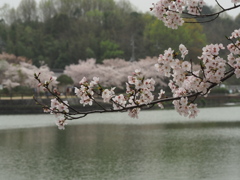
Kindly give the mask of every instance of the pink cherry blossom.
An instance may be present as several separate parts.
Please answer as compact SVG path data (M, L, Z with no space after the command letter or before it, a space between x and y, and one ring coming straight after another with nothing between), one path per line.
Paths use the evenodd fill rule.
M182 55L181 56L184 60L185 57L188 53L188 51L186 47L182 44L180 44L179 47L179 49Z
M116 96L113 98L112 99L114 103L113 102L113 107L115 110L119 109L123 109L125 106L127 102L123 94L119 94L121 95Z
M199 111L197 107L197 104L193 104L193 103L188 104L188 99L187 97L183 97L179 100L174 100L173 103L176 110L179 114L184 116L187 117L192 118L196 117Z
M104 102L109 102L111 98L115 95L114 89L115 89L115 87L113 88L109 89L111 90L105 89L102 93L102 97Z
M61 114L56 114L56 119L57 117L56 124L57 125L59 130L64 130L65 129L65 125L67 125L67 123L65 117Z
M159 0L158 2L154 4L153 11L157 18L159 18L165 25L166 26L173 29L177 29L178 27L183 25L184 21L181 15L184 9L187 7L187 10L189 14L196 15L200 15L203 5L205 5L204 1L202 0L178 0L174 1L168 0Z
M129 109L128 111L128 115L133 118L138 118L138 115L141 109L139 108L132 108L134 109Z

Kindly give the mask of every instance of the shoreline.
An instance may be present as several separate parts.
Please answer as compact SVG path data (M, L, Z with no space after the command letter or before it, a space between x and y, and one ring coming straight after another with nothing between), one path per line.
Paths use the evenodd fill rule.
M0 115L17 114L45 114L39 104L38 106L34 100L29 98L30 99L0 99ZM204 98L200 97L196 102L197 103L199 108L202 107L220 107L239 106L240 104L240 96L231 96L213 95L206 98ZM79 99L70 97L71 98L64 98L64 100L67 100L74 108L86 111L97 109L99 107L96 105L83 107L80 103L79 105ZM46 104L50 104L51 99L44 98L42 99L38 99L41 103ZM165 109L173 109L172 103L167 101L164 105ZM156 108L151 108L154 109L158 109Z

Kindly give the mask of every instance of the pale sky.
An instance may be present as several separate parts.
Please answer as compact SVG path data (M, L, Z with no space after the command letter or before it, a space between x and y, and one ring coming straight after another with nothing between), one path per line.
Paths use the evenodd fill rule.
M138 8L138 10L145 12L150 10L149 9L151 6L152 8L152 3L154 3L158 1L156 0L129 0L134 6ZM16 8L21 1L22 0L0 0L0 7L4 4L6 3L11 5L12 6ZM232 5L231 0L218 0L220 4L222 4L224 8L228 7L231 7ZM238 9L230 11L227 13L233 16L235 16L239 14L240 13L240 9L238 7ZM217 4L216 3L215 0L205 0L206 3L213 6ZM36 2L39 2L41 0L36 0Z

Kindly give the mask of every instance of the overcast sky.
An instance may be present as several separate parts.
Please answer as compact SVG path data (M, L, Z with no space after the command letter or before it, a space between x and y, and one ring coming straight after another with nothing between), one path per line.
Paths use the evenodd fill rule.
M132 4L140 10L144 12L149 11L149 8L152 7L152 3L154 3L158 1L156 0L129 0ZM16 8L21 1L22 0L0 0L0 7L4 4L6 3L11 5L12 6ZM224 7L228 7L232 6L231 0L218 0ZM233 10L228 12L230 15L235 16L239 14L240 12L239 8L235 10ZM216 3L215 0L205 0L206 3L213 6L217 4ZM41 0L36 0L36 2L39 2Z

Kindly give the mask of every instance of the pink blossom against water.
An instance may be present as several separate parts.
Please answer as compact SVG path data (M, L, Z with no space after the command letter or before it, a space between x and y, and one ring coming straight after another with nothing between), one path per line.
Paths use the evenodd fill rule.
M141 109L139 108L132 108L134 109L129 109L128 111L128 115L133 118L138 118L138 115Z
M187 96L186 98L183 97L179 100L174 100L173 102L175 109L179 114L184 116L187 117L192 118L196 117L199 111L197 107L197 104L190 103L189 105L188 100Z
M57 125L59 130L64 130L65 129L65 125L67 125L67 123L64 117L64 116L59 115L56 121L56 125Z
M158 107L162 109L164 109L164 107L162 103L157 103Z
M194 118L198 115L199 111L198 107L197 109L197 104L195 104L191 103L188 108L189 110L189 114L190 112L189 117L190 118Z

